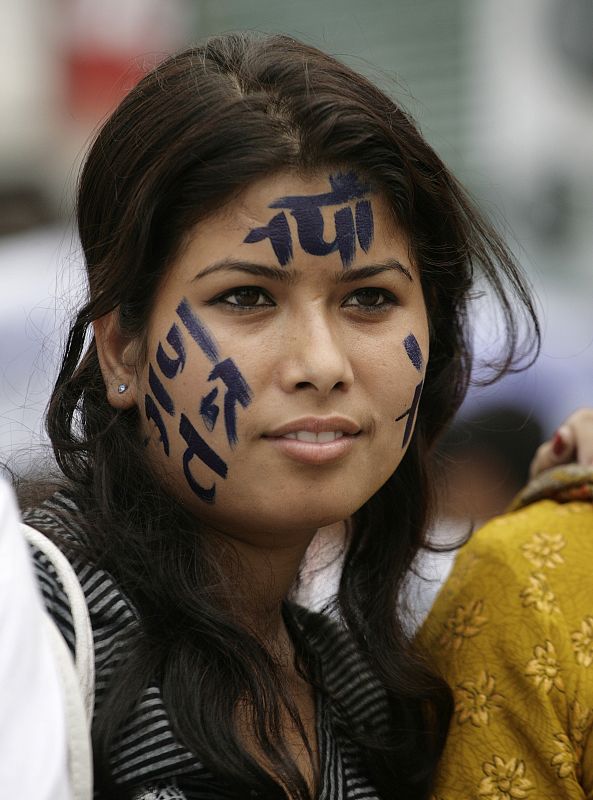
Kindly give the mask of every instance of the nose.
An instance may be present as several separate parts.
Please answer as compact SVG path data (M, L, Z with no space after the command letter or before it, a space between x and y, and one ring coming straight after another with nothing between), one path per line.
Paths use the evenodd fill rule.
M281 369L281 382L283 390L289 393L306 390L313 390L326 397L333 391L345 391L353 384L354 375L346 341L340 334L339 326L320 310L309 313L306 318L302 315L292 321L290 330L285 332L286 337Z

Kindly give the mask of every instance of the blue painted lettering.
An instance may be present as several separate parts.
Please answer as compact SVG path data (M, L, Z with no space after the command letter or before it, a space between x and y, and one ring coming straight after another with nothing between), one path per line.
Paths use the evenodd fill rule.
M397 422L407 417L407 419L402 442L402 449L406 446L411 436L416 415L417 410L421 395L423 386L423 380L416 387L411 405L403 414L396 418Z
M354 172L329 175L331 191L314 196L285 196L271 203L269 208L288 209L296 221L299 241L302 249L308 254L320 256L339 251L343 266L348 267L354 259L357 238L362 249L367 253L374 235L372 208L368 200L363 199L371 190L369 185L362 182ZM272 218L268 226L252 229L245 239L245 243L256 242L269 238L279 263L284 266L292 256L292 240L284 211ZM327 242L324 238L324 221L321 209L328 206L346 206L335 211L334 218L336 231L335 240ZM358 201L355 206L355 215L347 204L354 200Z
M182 413L180 419L179 432L187 444L187 448L183 455L183 471L188 484L194 493L205 502L213 503L215 499L216 486L215 482L208 488L204 487L196 480L191 471L190 466L192 460L195 456L220 477L226 478L227 472L227 465L205 441L199 434L186 416Z

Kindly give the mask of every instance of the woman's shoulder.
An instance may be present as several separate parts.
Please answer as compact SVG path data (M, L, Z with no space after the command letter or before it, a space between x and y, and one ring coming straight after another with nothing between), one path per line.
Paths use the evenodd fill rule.
M67 490L62 489L56 491L36 505L27 507L22 511L22 519L24 523L42 532L58 544L61 548L70 544L74 544L84 540L84 530L82 513L75 499Z
M23 522L48 537L66 556L75 572L86 600L94 636L98 672L101 668L103 660L112 650L117 639L128 633L137 622L137 613L111 574L97 565L89 555L87 526L83 515L74 497L66 491L58 491L37 506L23 511L22 518ZM51 558L40 548L30 543L33 562L37 579L47 611L54 619L72 652L75 648L74 626L68 597L57 569Z

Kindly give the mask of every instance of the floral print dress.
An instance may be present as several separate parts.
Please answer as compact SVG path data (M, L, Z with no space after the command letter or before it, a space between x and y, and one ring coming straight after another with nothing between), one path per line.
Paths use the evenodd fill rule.
M512 511L487 523L464 547L419 636L453 690L455 706L447 745L443 756L434 796L435 800L525 800L593 798L593 536L593 471L574 466L550 470L527 487L514 503Z

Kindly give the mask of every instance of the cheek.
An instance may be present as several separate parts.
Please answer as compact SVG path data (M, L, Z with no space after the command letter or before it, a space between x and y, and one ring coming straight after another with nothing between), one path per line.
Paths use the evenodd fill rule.
M215 504L219 483L227 479L233 449L238 443L237 416L252 403L253 395L250 387L233 358L222 356L214 337L184 298L178 305L176 316L165 335L152 345L143 382L142 430L148 459L164 476L166 483L174 486L176 493L208 505Z
M396 354L388 369L383 369L379 376L377 391L382 400L382 407L384 426L391 442L395 436L398 450L405 450L413 433L418 408L423 388L428 348L425 343L429 337L423 326L418 332L418 336L412 332L403 337L396 349Z

